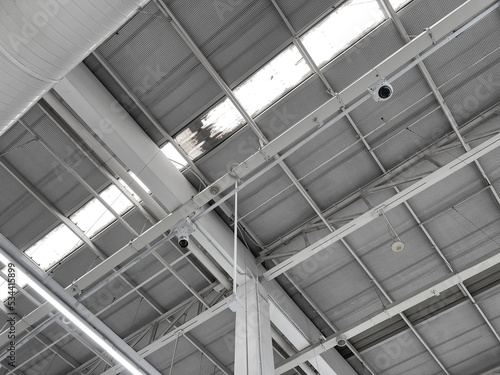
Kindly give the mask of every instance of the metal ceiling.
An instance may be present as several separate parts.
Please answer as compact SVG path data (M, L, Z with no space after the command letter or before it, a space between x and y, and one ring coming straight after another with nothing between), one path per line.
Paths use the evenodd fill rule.
M269 299L271 328L262 338L272 340L275 374L412 374L493 375L500 367L500 258L500 174L498 140L500 131L499 30L500 14L497 7L441 48L441 39L498 1L413 0L396 13L389 0L376 0L387 19L320 69L302 51L314 74L254 118L245 113L232 90L292 43L301 50L300 36L337 8L351 5L349 1L177 1L156 0L148 3L82 62L76 71L88 70L125 110L127 119L109 128L90 120L99 109L91 104L101 93L74 100L73 91L80 93L74 70L0 137L0 233L22 252L63 223L84 243L46 272L66 291L67 301L77 300L119 337L115 345L147 374L235 374L235 343L238 339L238 321L227 302L231 295L234 198L218 201L232 194L235 174L245 186L238 193L240 255L237 285L247 285L244 273L258 277ZM8 327L0 331L0 374L129 374L78 328L55 313L29 284L16 295L16 368L8 365ZM201 120L208 110L227 97L246 119L246 124L207 145L204 153L179 174L165 158L151 164L141 159ZM113 182L133 204L133 208L90 239L69 217ZM386 72L396 92L389 101L378 103L364 96L379 72ZM189 214L197 224L188 249L179 248L172 228ZM323 132L282 160L275 159L318 129ZM150 185L151 197L129 178L129 168ZM390 251L395 234L406 244L401 254ZM141 195L140 203L116 179L126 180ZM437 50L402 73L409 62L433 48ZM198 215L217 202L219 207L197 223ZM128 143L128 151L119 150L109 137ZM122 113L114 106L105 108L112 117ZM126 138L128 125L141 137ZM346 346L337 346L339 338L347 338ZM1 310L7 323L7 308Z

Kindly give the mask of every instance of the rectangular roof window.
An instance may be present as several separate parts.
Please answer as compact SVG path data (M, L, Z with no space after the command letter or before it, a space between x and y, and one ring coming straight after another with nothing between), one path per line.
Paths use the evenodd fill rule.
M176 168L180 170L184 169L187 165L188 164L186 160L184 158L175 148L170 142L167 142L161 149L162 151L167 157L176 167Z
M411 1L412 0L390 0L390 2L395 10L397 11L398 10Z
M234 89L235 96L250 116L254 117L271 105L313 73L296 47L292 45L284 50L250 77ZM243 117L229 99L226 98L192 123L175 138L190 157L194 159L211 150L234 131L246 122Z
M121 179L117 179L129 192L134 198L140 202L142 200L141 199L137 193L126 183ZM128 171L129 175L147 192L147 195L151 193L149 188L131 171Z
M25 251L26 255L39 265L41 269L47 270L77 248L83 243L66 225L61 224ZM91 237L116 220L115 216L100 202L94 198L69 217L86 235L87 237ZM131 202L120 191L115 185L111 185L99 194L120 216L133 206Z
M384 15L376 0L350 0L337 10L331 13L310 30L302 36L301 40L315 62L320 67L324 65L341 52L351 45L357 39L385 19Z
M203 115L192 122L180 133L176 136L176 140L185 151L191 159L195 159L213 148L225 139L236 129L246 122L228 98L226 98Z
M296 45L292 45L279 54L257 72L237 87L234 92L239 101L250 115L254 117L272 104L300 83L313 72L295 46Z
M69 218L89 237L91 237L106 227L116 219L115 217L101 202L94 198ZM99 194L108 205L111 206L120 216L134 205L123 195L115 185L111 185Z
M39 265L41 269L46 270L52 266L83 243L66 225L61 224L25 251L25 254L32 259L35 263Z

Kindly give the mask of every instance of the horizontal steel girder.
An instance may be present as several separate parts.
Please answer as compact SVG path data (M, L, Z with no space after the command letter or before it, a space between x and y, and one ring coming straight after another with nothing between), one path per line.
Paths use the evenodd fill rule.
M340 240L376 219L384 213L407 201L418 194L448 177L496 148L500 147L500 133L490 139L420 180L414 184L380 204L328 235L317 241L263 274L264 279L271 280Z
M320 126L319 132L339 120L339 116L324 124L332 115L361 95L367 92L367 88L382 77L387 77L435 44L436 41L446 37L448 41L459 35L457 29L475 15L490 7L489 12L499 7L497 0L469 0L461 6L426 31L421 34L344 90L335 97L302 120L236 167L231 174L226 174L174 211L167 217L162 220L97 266L91 271L74 282L74 286L80 290L84 290L108 273L113 268L133 257L144 247L158 238L188 216L197 215L203 213L203 206L213 199L214 195L211 190L218 193L234 186L234 173L240 178L247 176L268 162L271 157L303 138L307 133ZM239 188L243 187L251 180L247 180ZM267 165L266 170L277 161ZM348 114L347 109L341 116ZM233 194L228 194L223 198L227 198ZM219 204L224 201L220 199Z
M304 362L333 348L337 345L337 339L340 337L348 339L360 334L373 327L427 300L440 295L443 292L499 264L500 264L500 249L499 249L473 262L454 274L442 278L437 282L422 288L405 298L395 302L388 306L382 311L371 315L354 325L348 328L326 338L325 340L313 345L282 362L276 368L275 375L280 375L294 368Z

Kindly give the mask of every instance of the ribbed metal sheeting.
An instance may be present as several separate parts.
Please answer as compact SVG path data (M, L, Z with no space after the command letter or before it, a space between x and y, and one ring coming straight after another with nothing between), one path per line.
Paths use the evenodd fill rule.
M296 31L300 31L310 23L316 20L321 15L328 12L332 8L337 8L347 1L345 0L311 0L307 1L301 0L277 0L278 4L285 14Z
M500 352L496 339L470 302L463 302L414 326L429 345L451 373L462 374L480 374L496 362ZM389 339L379 343L362 352L363 357L371 364L378 373L411 374L439 374L443 372L410 330L405 330ZM498 302L498 295L488 298L488 304ZM353 358L352 364L358 361Z
M403 41L393 24L388 21L376 28L368 34L360 42L349 48L324 67L323 70L326 77L331 84L335 91L339 92L344 89L381 62L395 52L404 45ZM379 42L383 40L383 45Z
M91 198L90 194L32 135L28 133L22 125L17 124L0 138L0 151L6 161L10 164L64 215L70 215L84 204ZM18 247L22 248L30 243L33 239L37 239L55 226L58 222L55 216L40 203L18 182L5 171L5 176L2 181L7 187L2 195L5 206L0 207L0 228ZM109 183L106 177L100 173L97 169L56 126L39 108L33 107L23 118L56 152L63 159L77 171L94 189L98 191Z
M271 58L287 44L291 42L291 35L270 1L261 0L245 1L233 1L233 6L226 2L205 0L196 2L181 0L170 5L174 14L224 80L230 85L234 85L238 81L257 69L267 60ZM220 4L226 4L222 8Z
M460 269L483 256L487 255L499 247L496 243L488 237L495 238L500 235L498 228L499 209L489 191L484 191L469 199L454 206L455 208L446 212L429 222L426 227L433 238L437 239L438 244L440 248L455 269Z
M69 215L77 208L90 199L90 194L56 158L50 154L40 142L34 141L23 147L8 153L5 157L32 185L55 205L55 207L65 215ZM36 107L33 107L24 118L28 125L32 127L53 150L82 177L83 177L92 188L98 191L105 185L109 184L107 178L94 166L68 137L59 130L53 122ZM23 135L23 139L29 140L34 139L32 135L26 132L23 126L16 125L4 136L7 140L12 138L17 134ZM16 144L22 144L24 140L18 139Z
M145 7L143 11L131 19L118 33L114 35L98 49L103 56L139 99L145 104L155 117L170 134L174 135L192 119L193 113L198 113L206 109L207 103L213 104L213 99L220 96L221 90L171 25L164 17L155 4L151 3ZM128 101L111 77L97 68L94 57L89 57L85 62L115 96L120 103L124 104ZM133 107L125 106L130 111Z
M0 167L0 178L2 182L2 192L0 202L0 232L10 237L10 241L20 248L28 246L34 242L57 224L57 219L51 214L22 187L6 170Z
M442 0L438 1L430 0L424 0L422 1L414 1L409 4L400 11L399 15L404 26L409 35L418 35L426 28L430 27L444 17L467 1L465 0Z
M41 0L37 1L23 0L8 0L0 2L0 65L2 69L0 73L0 134L6 131L9 126L25 112L48 90L64 76L98 45L117 29L141 6L148 0L111 0L106 2L98 0L73 1L69 0Z
M495 51L499 46L499 41L500 31L497 26L500 21L500 13L494 12L480 23L475 26L462 35L458 40L453 41L428 58L425 62L437 85L440 86L447 82L468 67L472 65L487 55L490 54L485 60L471 69L464 73L465 77L474 72L481 71L492 61L496 61L500 55L500 51ZM458 85L454 80L444 86L443 91L445 94Z

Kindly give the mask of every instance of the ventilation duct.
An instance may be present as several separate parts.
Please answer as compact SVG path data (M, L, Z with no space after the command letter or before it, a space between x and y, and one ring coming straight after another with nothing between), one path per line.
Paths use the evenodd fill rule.
M147 0L1 0L0 6L0 136L34 104L45 93L131 17L138 9L146 4Z

